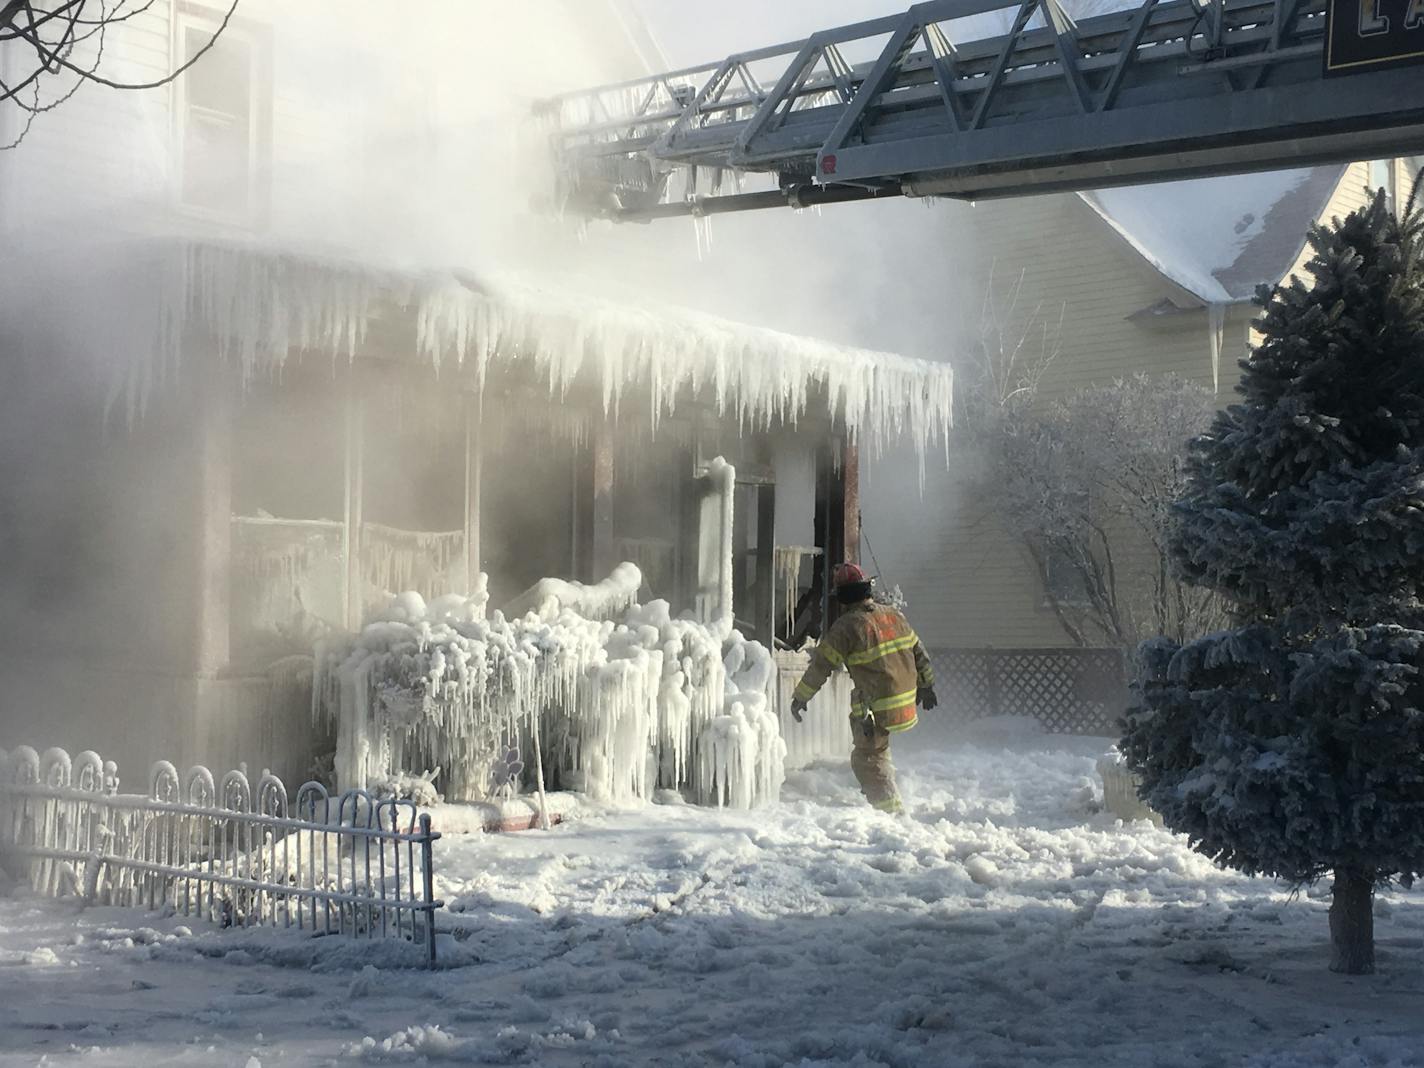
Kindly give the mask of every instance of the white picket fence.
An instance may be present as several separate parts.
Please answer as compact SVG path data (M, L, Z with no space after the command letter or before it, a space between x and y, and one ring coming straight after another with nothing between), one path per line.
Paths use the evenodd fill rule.
M152 767L147 795L118 793L117 767L91 751L72 758L62 748L39 753L25 745L8 754L0 749L0 866L48 896L78 895L88 902L155 909L165 906L227 926L273 926L367 938L398 936L424 945L429 964L436 963L435 911L443 906L433 893L433 844L440 836L412 802L379 798L359 789L332 798L321 784L308 781L291 799L279 778L264 772L254 790L243 771L230 771L218 782L207 768L196 766L181 778L172 764L160 761Z

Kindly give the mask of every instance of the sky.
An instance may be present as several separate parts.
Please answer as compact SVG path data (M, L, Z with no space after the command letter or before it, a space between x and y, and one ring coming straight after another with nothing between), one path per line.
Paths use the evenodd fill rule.
M894 0L720 0L714 16L709 17L706 7L683 0L631 0L630 6L643 16L674 66L687 66L717 59L734 52L795 40L814 32L905 10L909 4Z
M699 5L680 0L627 0L629 7L641 15L659 41L671 65L680 67L708 62L739 51L798 40L815 32L908 10L911 0L724 0L716 5L715 15ZM971 19L954 20L942 26L953 39L980 37L980 27L987 22L990 33L1006 28L1014 0L1002 0L1004 9ZM1066 0L1065 7L1076 18L1137 6L1138 0Z

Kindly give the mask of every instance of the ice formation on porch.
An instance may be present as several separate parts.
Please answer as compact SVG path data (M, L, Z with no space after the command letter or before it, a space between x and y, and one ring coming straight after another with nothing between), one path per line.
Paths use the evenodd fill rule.
M613 618L629 610L636 602L642 582L642 573L634 563L621 563L604 581L592 585L546 577L502 610L508 616L521 616L529 612L539 614L566 608L590 619L600 620Z
M330 625L341 625L344 615L342 589L345 573L342 523L334 521L277 518L264 513L254 516L233 516L232 531L236 606L235 615L247 629L278 633L306 621L321 620ZM465 588L464 531L444 532L413 531L367 522L360 525L359 551L360 597L362 605L383 605L397 591L413 590L427 596L452 588Z
M561 583L570 601L622 617L592 619L552 593L522 616L486 615L484 600L448 596L428 603L412 592L399 596L356 637L325 642L318 650L314 699L320 713L339 722L337 768L343 789L417 769L410 760L443 768L440 786L450 799L480 799L487 795L494 756L540 730L547 762L596 799L620 803L648 799L658 786L686 789L697 802L747 807L778 797L785 751L772 705L775 666L768 651L733 631L725 618L708 623L672 616L665 601L628 605L621 613L611 607L641 583L635 566L623 563L609 580L594 588Z
M85 324L82 308L68 329L80 351L103 339L103 366L118 374L113 391L134 412L142 409L154 385L177 368L199 338L210 335L219 357L238 367L246 380L278 371L294 352L326 353L343 360L355 359L373 324L399 311L414 312L417 352L437 368L455 364L481 382L493 365L532 363L554 396L563 396L580 377L600 389L604 411L615 414L633 389L647 390L647 418L653 426L692 396L748 428L795 422L806 413L817 388L854 440L866 440L876 449L905 436L923 457L933 445L949 446L953 375L949 364L912 359L759 329L679 308L624 306L503 277L444 272L417 273L262 247L173 238L94 256L84 285L124 308L124 315ZM116 317L127 336L116 337Z
M366 521L361 527L362 565L366 580L379 590L391 593L408 590L433 591L465 587L464 563L465 537L464 531L440 532L411 531Z
M783 613L783 622L788 630L794 629L801 588L800 583L804 561L813 561L822 554L815 546L775 546L773 564L779 596L778 600Z

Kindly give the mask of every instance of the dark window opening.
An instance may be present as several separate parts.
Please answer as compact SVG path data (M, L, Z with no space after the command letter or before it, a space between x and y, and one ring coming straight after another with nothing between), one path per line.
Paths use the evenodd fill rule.
M491 609L505 605L543 577L573 578L575 479L581 471L574 443L553 431L542 431L528 414L517 410L510 413L506 427L487 405L480 513L482 568L488 575Z
M691 462L686 450L672 443L620 442L615 453L613 508L615 551L619 563L626 560L636 564L644 575L640 600L666 599L676 612L683 606L682 575L687 563L686 538L682 536L682 500L691 480Z

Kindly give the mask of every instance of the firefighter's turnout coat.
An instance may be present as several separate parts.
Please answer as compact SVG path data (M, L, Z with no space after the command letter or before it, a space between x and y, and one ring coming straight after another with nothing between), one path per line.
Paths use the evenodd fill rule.
M860 719L870 714L880 729L891 733L908 730L917 724L917 689L933 687L933 669L917 637L904 615L895 608L868 600L848 608L834 624L816 648L808 668L793 692L795 697L808 703L837 668L846 667L853 683L852 719Z

